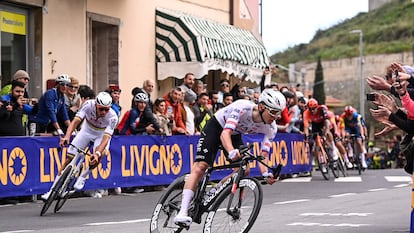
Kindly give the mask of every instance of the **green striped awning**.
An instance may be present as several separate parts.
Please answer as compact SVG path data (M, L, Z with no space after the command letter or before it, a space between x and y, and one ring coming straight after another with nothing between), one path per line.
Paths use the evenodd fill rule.
M234 62L257 69L263 69L267 66L269 62L266 50L262 42L255 37L250 31L238 28L231 25L227 25L183 13L165 9L156 9L156 61L160 63L165 62L204 62L214 60L221 60Z

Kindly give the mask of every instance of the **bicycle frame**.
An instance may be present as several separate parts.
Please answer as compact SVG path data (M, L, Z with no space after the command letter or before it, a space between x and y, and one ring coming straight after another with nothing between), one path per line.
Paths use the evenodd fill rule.
M75 148L78 152L71 161L62 172L62 175L65 170L70 170L69 174L66 178L64 183L60 188L58 191L59 196L62 197L62 193L63 195L67 189L73 185L73 181L76 175L79 175L83 167L82 165L85 159L87 152L71 144L71 146Z
M202 219L201 218L203 213L205 213L208 209L211 206L222 191L231 184L233 185L232 190L233 195L238 187L240 181L243 177L248 165L249 161L257 161L272 170L275 178L279 177L282 166L280 163L275 169L266 164L262 161L264 158L260 156L256 156L250 153L249 150L253 145L249 145L249 146L245 148L240 150L240 154L243 156L240 161L232 162L230 164L212 167L210 167L206 170L205 175L201 182L196 190L194 198L194 209L189 211L190 215L195 223L201 223ZM228 169L230 168L239 168L239 170L226 180L222 184L211 196L204 200L204 194L206 190L207 184L209 182L212 172L216 170ZM231 210L229 210L227 206L228 213Z

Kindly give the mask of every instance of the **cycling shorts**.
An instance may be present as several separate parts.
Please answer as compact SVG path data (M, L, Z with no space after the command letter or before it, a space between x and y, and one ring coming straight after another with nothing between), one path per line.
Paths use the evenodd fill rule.
M222 145L220 138L223 129L215 117L213 117L208 121L206 125L203 129L200 136L197 146L197 151L195 161L198 162L203 161L209 164L210 167L212 167L219 149L219 146ZM241 134L231 135L232 143L234 148L239 148L243 143L242 139Z

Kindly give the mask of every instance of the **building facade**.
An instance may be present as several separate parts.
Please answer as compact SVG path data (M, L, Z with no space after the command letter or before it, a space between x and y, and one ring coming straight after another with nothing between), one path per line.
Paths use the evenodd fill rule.
M162 96L188 72L197 74L196 78L203 78L211 90L216 88L220 79L226 76L236 77L247 72L251 81L257 82L257 77L268 62L267 54L259 37L258 0L213 0L209 1L195 0L156 0L152 1L138 0L9 0L0 2L1 30L1 68L0 72L2 85L10 81L15 71L19 69L26 69L31 77L29 88L30 96L39 97L47 88L48 80L53 80L58 74L66 73L79 79L81 84L87 84L97 91L102 91L110 84L118 84L122 90L121 105L129 109L132 89L137 86L141 87L144 80L153 79L158 84L153 97ZM163 24L162 15L172 20L173 24ZM183 47L189 47L196 45L197 49L183 51ZM230 41L222 35L232 35ZM215 65L207 69L206 63ZM212 37L213 31L217 32L217 37ZM166 60L176 64L165 64ZM165 59L166 54L171 57Z

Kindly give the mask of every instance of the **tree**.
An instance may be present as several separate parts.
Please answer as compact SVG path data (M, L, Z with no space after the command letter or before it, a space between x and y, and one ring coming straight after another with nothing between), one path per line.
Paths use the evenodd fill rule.
M323 70L321 62L321 58L319 55L317 65L315 72L315 79L313 89L313 98L315 98L318 102L320 104L325 104L326 96L325 97L324 85Z

